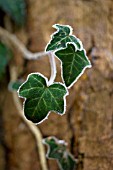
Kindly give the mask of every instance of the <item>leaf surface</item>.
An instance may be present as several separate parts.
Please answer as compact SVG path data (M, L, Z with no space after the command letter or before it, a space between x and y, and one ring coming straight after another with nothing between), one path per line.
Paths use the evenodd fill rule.
M23 25L25 23L26 13L26 5L25 0L0 0L0 8L4 11L9 15L10 15L13 20L19 25Z
M61 60L62 64L62 69L63 69L62 73L63 79L65 83L68 88L72 86L74 82L76 82L79 77L80 77L82 73L83 75L84 70L88 67L90 68L91 66L90 62L87 57L84 49L80 51L75 49L75 45L70 43L71 44L67 44L67 47L64 49L59 50L55 52L55 55Z
M77 170L75 169L76 167L76 162L72 155L69 153L66 147L67 143L66 145L65 141L61 140L56 139L58 138L53 137L50 137L43 139L43 143L47 145L48 147L48 149L47 158L54 159L56 159L58 162L59 166L61 170Z
M48 83L47 79L40 74L33 73L29 75L26 82L20 86L19 91L19 96L22 97L26 98L24 105L24 111L26 118L30 120L35 123L39 123L43 121L48 115L50 111L52 111L62 114L65 112L65 97L67 94L67 90L64 85L63 85L59 83L55 83L51 85L48 88Z
M57 32L56 32L52 35L51 40L48 44L46 48L46 51L49 51L58 50L62 48L65 48L66 47L66 43L68 42L72 42L75 43L76 49L77 50L82 50L83 46L81 41L76 37L73 35L72 34L72 29L71 27L67 25L62 25L56 24L52 26L57 29Z

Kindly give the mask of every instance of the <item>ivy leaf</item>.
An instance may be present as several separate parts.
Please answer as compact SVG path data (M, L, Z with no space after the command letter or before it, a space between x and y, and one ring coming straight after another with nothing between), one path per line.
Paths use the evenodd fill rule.
M61 60L62 64L63 71L62 76L63 74L63 79L67 87L70 88L73 84L73 83L77 81L78 79L83 73L86 68L90 68L91 66L90 62L86 55L86 53L84 49L80 51L78 49L76 52L76 48L74 44L68 43L66 48L64 49L59 50L55 52L55 55Z
M58 30L51 36L51 39L46 48L46 51L58 50L64 48L66 48L66 44L67 42L71 42L75 43L76 49L77 50L82 50L83 48L82 42L76 37L73 35L72 34L72 28L68 25L62 25L56 24L52 26Z
M9 15L11 16L11 17L16 23L17 24L21 26L22 25L24 25L26 16L26 5L25 0L0 0L0 8L4 11Z
M48 157L46 158L55 159L56 159L61 170L76 170L76 164L77 164L74 158L73 157L68 151L66 147L67 143L66 145L65 141L61 140L56 139L58 138L53 137L50 137L43 139L43 143L47 145L48 147L48 152L46 156Z
M6 47L3 43L0 42L0 79L2 79L5 73L6 67L7 66L9 61L12 57L12 53L10 49Z
M30 120L35 123L39 123L43 121L49 115L50 111L53 111L58 113L62 115L65 111L65 97L67 94L67 90L64 85L63 85L59 83L53 83L52 85L48 86L48 83L47 78L38 73L33 73L29 75L26 82L20 86L19 91L19 96L22 97L26 98L24 106L24 111L26 118Z

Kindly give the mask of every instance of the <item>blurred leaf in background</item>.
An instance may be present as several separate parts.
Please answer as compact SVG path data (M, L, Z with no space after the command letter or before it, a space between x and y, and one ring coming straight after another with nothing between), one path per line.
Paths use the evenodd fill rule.
M21 86L24 81L22 80L16 80L18 81L10 82L8 86L8 87L10 91L18 91L19 87Z
M53 137L50 137L43 139L43 143L47 145L48 147L48 152L46 156L48 157L46 158L52 159L56 159L58 162L59 166L61 170L76 170L76 162L72 155L69 153L66 147L67 143L64 142L66 141L60 140L56 139L58 138Z
M10 49L6 47L3 43L0 42L0 80L4 77L6 69L6 67L8 64L8 63L12 57L13 55Z
M26 5L25 0L0 0L0 8L9 15L12 19L13 20L14 20L16 24L21 26L25 24L26 14Z

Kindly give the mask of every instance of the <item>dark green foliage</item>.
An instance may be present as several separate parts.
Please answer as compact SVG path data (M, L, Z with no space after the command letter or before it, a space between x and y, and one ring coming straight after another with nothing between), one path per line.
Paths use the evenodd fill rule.
M25 0L0 0L0 8L4 11L9 15L10 15L10 17L14 20L17 25L23 25L25 24L26 14L26 5Z
M6 70L6 66L7 66L9 61L12 57L12 53L10 49L6 47L3 43L0 42L0 80L3 78Z
M48 149L47 158L54 159L56 159L58 162L59 166L61 170L76 170L76 162L72 155L69 153L66 147L66 143L63 141L59 140L54 137L49 137L45 139L43 139L43 143L47 145L48 147Z
M62 114L65 112L65 97L67 93L67 90L65 86L59 83L57 83L51 82L54 84L51 84L48 88L48 82L45 77L37 73L38 74L33 74L29 75L27 81L20 87L19 92L19 96L22 97L26 98L24 105L24 111L26 118L30 120L35 123L39 123L43 121L44 119L48 117L49 112L52 111ZM68 88L72 86L75 81L79 78L87 67L91 67L90 61L88 59L82 44L80 40L73 35L72 34L72 29L70 26L66 25L61 25L57 24L53 26L58 30L52 36L52 38L46 48L46 51L51 51L51 53L53 53L59 58L62 63L62 73L64 82Z
M66 25L61 25L57 24L52 26L58 30L58 31L53 34L52 37L51 41L49 42L46 48L46 51L49 51L58 50L62 48L65 48L66 47L66 43L68 42L72 42L75 43L76 47L76 49L80 49L79 50L83 48L82 45L81 41L76 37L73 35L72 34L72 28L70 26Z
M41 75L37 73L38 74L30 74L28 77L27 81L20 87L19 92L19 96L22 97L26 98L24 106L24 111L26 118L30 120L35 123L39 123L44 120L43 119L47 118L48 114L50 111L54 111L60 114L63 114L64 112L65 106L65 100L64 96L67 94L67 90L66 89L62 84L56 83L53 84L48 87L47 82L47 80Z
M46 51L53 51L57 57L61 60L62 64L62 74L65 85L69 88L73 85L73 83L77 81L77 79L81 76L85 69L89 67L90 69L91 65L90 62L87 57L81 41L76 37L73 35L72 34L72 29L70 26L66 25L61 25L57 24L53 26L53 27L57 29L57 32L56 32L52 35L51 40L48 44L46 48Z
M75 46L72 44L67 44L67 47L64 49L58 50L55 54L62 62L62 66L63 78L65 83L67 87L71 86L81 75L85 69L85 68L90 67L91 67L90 61L88 59L86 55L84 50L78 51L80 50L75 51Z

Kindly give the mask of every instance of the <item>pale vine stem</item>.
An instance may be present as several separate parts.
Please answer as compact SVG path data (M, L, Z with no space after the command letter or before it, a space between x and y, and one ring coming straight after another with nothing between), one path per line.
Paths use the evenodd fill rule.
M52 52L39 52L33 53L27 49L23 43L13 34L9 32L5 29L1 27L0 28L0 39L8 46L12 49L15 47L16 48L21 52L23 57L26 59L31 60L35 60L43 57L44 56L48 55L49 57L50 64L51 68L51 75L50 79L48 83L48 85L50 85L54 82L56 75L56 64L55 59ZM45 156L45 151L44 147L42 143L42 135L38 127L37 127L29 121L28 121L25 119L21 103L20 104L20 100L17 94L17 92L12 92L13 97L15 105L17 109L19 114L22 118L24 121L28 126L32 133L35 137L38 150L40 159L40 163L41 163L42 170L48 170L47 165L46 159ZM15 67L13 66L11 66L10 69L10 75L11 81L13 81L17 80L17 72Z
M54 81L56 77L56 64L54 54L52 52L49 54L49 58L51 69L51 76L49 80L48 85L49 87L52 83L53 84Z
M34 136L35 138L38 151L41 165L42 169L43 170L48 170L47 165L45 154L45 150L42 142L42 135L38 127L37 127L32 123L25 118L24 115L21 103L20 104L20 100L18 96L17 92L12 91L14 92L12 92L14 103L18 111L18 113L20 116L24 121L27 125ZM10 68L10 80L12 81L16 81L17 79L17 74L16 67L12 66Z
M5 28L0 27L0 39L2 39L4 43L5 42L11 49L13 45L15 47L23 54L21 55L25 56L23 57L29 60L35 60L41 58L46 55L50 54L50 52L39 52L33 53L27 49L23 43L13 34L4 29Z
M8 31L1 27L0 28L0 39L2 39L3 43L4 41L6 45L7 44L11 49L13 45L15 47L22 53L22 54L25 59L32 60L36 60L41 58L47 55L49 56L49 58L51 69L51 75L50 79L48 83L49 85L53 83L55 79L56 75L56 64L55 59L53 55L53 52L43 52L45 51L33 53L27 49L23 43L13 34L12 34Z

